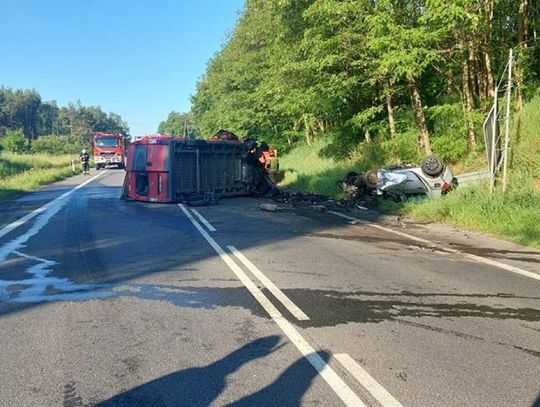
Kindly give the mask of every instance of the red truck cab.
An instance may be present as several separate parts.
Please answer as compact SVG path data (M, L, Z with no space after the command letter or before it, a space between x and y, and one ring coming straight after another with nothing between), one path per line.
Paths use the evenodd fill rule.
M114 165L120 168L124 168L126 153L124 136L119 133L95 133L92 140L93 150L93 155L95 167L98 170L105 167L107 165Z

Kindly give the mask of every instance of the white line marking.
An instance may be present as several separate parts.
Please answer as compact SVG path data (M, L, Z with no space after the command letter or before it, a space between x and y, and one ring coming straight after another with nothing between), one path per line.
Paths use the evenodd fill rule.
M104 170L104 171L91 178L83 183L64 193L58 197L44 205L38 208L1 229L0 232L0 238L9 233L13 230L20 226L21 226L36 216L45 211L70 195L76 190L86 185L107 171L108 170Z
M328 212L340 217L374 228L384 231L419 242L423 243L431 247L440 247L446 251L461 255L471 260L489 265L540 281L540 274L532 272L513 266L473 254L463 252L458 250L434 243L428 240L378 225L334 211L328 211Z
M199 219L209 231L213 232L217 231L196 209L192 209L192 211Z
M177 204L196 228L232 271L280 328L289 339L331 387L347 406L366 407L360 399L314 349L300 334L291 323L284 318L279 311L250 279L244 272L206 231L182 204Z
M393 396L372 377L369 373L347 354L337 354L333 356L363 385L363 387L371 393L376 400L384 407L404 407Z
M248 259L239 251L233 246L226 246L255 276L287 309L294 317L300 321L309 320L310 318L291 300L269 279Z
M26 233L23 234L12 240L0 247L0 262L4 261L12 252L19 249L32 237L38 234L41 229L45 226L54 215L60 211L67 201L66 198L72 194L76 190L87 184L102 174L103 172L72 189L32 212L29 214L34 214L23 222L18 224L8 231L8 232L21 225L30 219L40 214L40 215ZM11 227L15 222L1 230Z

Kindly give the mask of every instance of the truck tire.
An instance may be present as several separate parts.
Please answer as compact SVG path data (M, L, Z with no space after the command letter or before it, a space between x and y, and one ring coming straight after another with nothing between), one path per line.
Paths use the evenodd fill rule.
M423 173L428 176L432 177L436 177L442 174L444 169L444 165L442 161L437 157L433 155L429 155L423 159L420 166Z
M96 170L100 170L101 166L99 164L95 164L95 168Z

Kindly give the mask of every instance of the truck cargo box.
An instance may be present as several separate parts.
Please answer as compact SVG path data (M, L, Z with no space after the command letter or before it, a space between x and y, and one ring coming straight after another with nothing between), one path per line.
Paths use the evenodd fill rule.
M127 197L132 199L151 202L162 202L209 203L223 197L241 196L266 193L274 187L261 164L253 152L248 150L243 142L237 140L223 141L188 140L159 135L145 137L129 145L124 192Z

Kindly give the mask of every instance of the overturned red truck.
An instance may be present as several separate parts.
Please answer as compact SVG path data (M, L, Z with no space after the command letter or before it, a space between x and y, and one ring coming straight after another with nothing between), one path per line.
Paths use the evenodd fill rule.
M221 131L208 140L192 140L160 134L148 135L128 145L126 172L123 190L123 196L130 199L151 202L182 202L190 204L207 204L216 202L219 198L250 195L265 195L276 188L268 174L271 169L277 168L276 151L269 149L263 142L259 147L254 140L241 141L231 132Z

